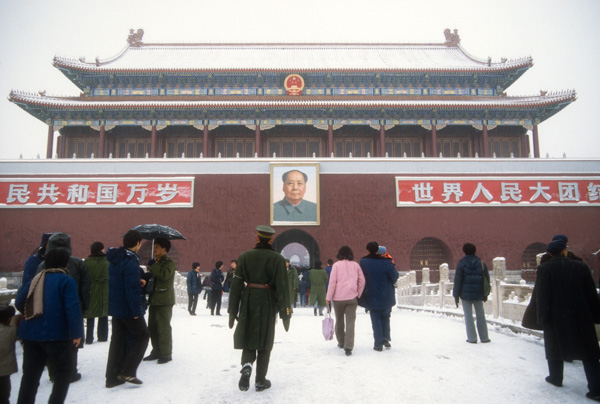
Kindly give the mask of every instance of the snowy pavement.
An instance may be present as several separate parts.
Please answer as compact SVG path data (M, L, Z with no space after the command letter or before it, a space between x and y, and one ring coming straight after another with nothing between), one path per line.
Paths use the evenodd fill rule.
M324 341L321 330L321 317L314 317L312 308L296 308L288 334L279 321L268 376L273 385L271 389L262 392L238 390L241 351L234 350L226 312L221 317L211 316L200 300L196 317L191 317L183 306L175 307L172 321L174 340L173 362L160 365L155 362L142 362L137 375L144 383L141 387L128 384L109 389L103 387L108 343L95 343L84 348L79 355L79 369L83 379L71 385L66 403L101 403L120 404L143 403L275 403L280 404L307 403L316 404L361 403L506 403L592 403L585 396L587 389L581 362L566 363L564 387L557 388L546 383L547 368L542 341L535 337L515 333L497 326L490 326L491 344L466 344L464 321L459 318L394 309L392 313L392 348L379 352L374 351L369 316L360 307L357 315L355 348L352 356L346 357L335 341ZM36 401L46 402L52 386L44 372ZM21 376L20 372L11 376L12 387L11 402L16 402ZM22 349L17 345L19 368L22 362Z

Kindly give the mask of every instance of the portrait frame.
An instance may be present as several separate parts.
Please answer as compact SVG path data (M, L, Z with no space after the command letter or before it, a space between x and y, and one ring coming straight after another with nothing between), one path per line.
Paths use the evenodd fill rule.
M320 196L319 167L319 163L271 163L270 168L270 223L274 226L285 226L289 225L300 226L311 226L320 225ZM307 176L305 192L303 198L303 205L307 209L303 209L303 214L309 215L308 220L300 220L283 218L281 206L275 206L285 202L285 194L283 190L284 185L282 177L284 173L291 171L299 171Z

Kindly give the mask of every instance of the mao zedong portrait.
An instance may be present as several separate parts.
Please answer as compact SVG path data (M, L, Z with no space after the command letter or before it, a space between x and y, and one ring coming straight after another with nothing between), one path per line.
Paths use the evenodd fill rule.
M303 172L294 169L286 172L282 175L284 198L273 205L273 221L306 222L317 222L317 207L316 203L305 200L304 195L306 191L306 184L308 180L308 176Z

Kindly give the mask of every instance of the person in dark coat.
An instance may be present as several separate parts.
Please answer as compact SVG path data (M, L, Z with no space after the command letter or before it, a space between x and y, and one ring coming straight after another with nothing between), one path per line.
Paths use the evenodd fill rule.
M104 244L100 242L94 242L89 249L91 253L84 261L91 282L90 305L83 315L86 320L86 344L92 344L94 337L95 319L98 318L97 340L101 342L108 341L108 277L108 268L109 264L104 253Z
M307 296L306 296L309 288L309 284L308 280L309 276L307 271L303 271L299 276L299 282L298 293L300 297L300 307L305 307L307 303Z
M286 331L288 331L291 314L289 291L285 259L271 247L272 239L275 232L271 227L262 225L257 227L257 243L254 249L242 253L239 258L236 273L232 282L228 305L229 327L233 328L236 320L239 320L234 333L234 349L242 349L241 361L242 369L238 386L241 391L248 391L253 364L257 361L255 384L256 391L262 391L271 387L271 383L266 377L274 341L276 316L278 312Z
M216 310L216 316L221 316L220 311L222 299L223 287L224 276L222 271L223 263L222 261L218 261L215 263L215 267L212 271L210 276L212 285L211 298L211 315L215 315L215 308Z
M229 293L231 287L231 283L237 267L237 260L232 260L230 264L230 268L227 272L223 286L223 291L227 293Z
M490 342L485 315L483 303L487 300L488 296L483 294L483 282L491 283L488 268L475 253L476 249L475 245L466 242L463 246L463 251L465 255L457 264L454 281L453 294L457 307L459 303L459 298L462 299L462 303L468 343L477 343L477 334L479 334L479 338L482 343L486 343ZM477 322L477 333L473 319L473 308L474 306Z
M149 342L149 333L144 316L146 305L142 290L145 283L140 277L140 267L137 252L141 246L142 234L135 230L129 230L123 237L123 246L118 248L109 248L107 252L107 258L109 262L109 313L112 317L112 333L109 349L106 373L106 387L111 388L124 383L143 384L137 377L137 369L143 357ZM131 339L131 346L127 352L127 338Z
M55 249L64 249L70 255L67 267L68 275L75 279L77 287L80 305L80 313L83 314L89 308L91 291L91 282L85 265L82 259L71 255L72 251L70 235L62 232L55 232L49 237L46 249L46 254ZM73 382L80 380L82 376L77 370L78 356L78 350L84 347L83 341L77 346L73 346L74 353L72 357L74 361L74 371L71 380ZM51 356L48 365L49 378L53 379L56 372L56 365ZM47 267L43 261L38 267L38 273Z
M18 336L23 342L23 371L17 403L34 403L38 390L40 377L49 358L52 358L56 366L51 394L49 399L49 403L63 403L66 398L74 369L73 352L72 346L80 345L83 334L83 324L75 279L67 275L67 266L70 254L64 249L55 249L46 251L45 258L46 267L22 288L16 297L15 306L25 316L17 331Z
M545 381L558 387L562 387L564 361L582 360L589 391L585 396L596 401L600 401L600 350L594 324L600 324L600 301L590 272L586 264L567 258L566 243L562 240L554 240L547 246L547 250L552 256L551 260L538 266L535 288L537 303L537 322L543 327L546 358L548 362L549 374Z
M187 277L188 308L189 315L195 316L196 309L198 301L198 296L202 288L199 274L200 268L200 263L194 262L192 265L192 270L188 272Z
M381 352L384 346L391 349L391 339L390 324L391 308L396 304L394 284L396 283L399 276L394 264L391 259L385 258L378 254L379 246L377 242L373 241L368 243L366 247L368 254L360 260L360 266L364 274L365 280L365 287L363 292L366 306L365 307L369 312L373 329L374 341L374 350Z
M212 285L211 276L209 275L204 277L204 281L203 279L202 285L204 292L204 293L203 299L208 301L206 307L208 310L211 306L211 301Z

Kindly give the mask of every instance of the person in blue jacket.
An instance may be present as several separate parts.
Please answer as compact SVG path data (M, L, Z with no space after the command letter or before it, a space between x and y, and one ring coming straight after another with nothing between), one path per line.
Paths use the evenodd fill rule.
M187 277L188 308L189 315L195 316L198 300L198 296L201 291L202 287L200 273L200 263L194 262L192 265L192 270L188 272Z
M141 246L142 236L138 231L130 230L123 237L123 246L118 248L109 248L106 255L109 265L109 314L112 318L112 332L109 350L106 373L106 387L110 388L126 382L139 385L143 382L137 378L137 368L141 362L149 342L149 333L144 316L146 306L142 292L142 288L146 281L140 278L140 267L137 252ZM132 342L127 352L128 340Z
M25 316L18 329L18 336L23 342L23 371L17 404L35 403L40 379L48 358L54 360L57 366L49 402L54 403L63 403L67 395L74 367L72 346L78 346L83 336L83 324L76 282L67 272L66 268L69 261L69 253L63 249L56 249L47 252L45 256L46 267L23 287L16 297L15 306Z
M490 278L487 266L483 263L479 257L475 255L476 250L476 246L470 243L463 244L463 251L465 255L457 264L454 281L453 294L457 307L459 302L459 297L462 301L468 343L477 343L477 334L479 334L479 338L482 343L486 343L490 342L485 315L483 303L486 301L488 296L483 294L483 282L490 283ZM477 324L477 333L476 331L473 316L473 306L475 309Z
M392 259L384 257L378 254L379 246L377 242L373 241L368 243L366 247L368 254L360 260L360 266L365 277L365 288L363 292L365 303L365 308L369 310L373 330L374 340L374 350L381 352L384 346L391 349L391 340L390 323L391 309L396 303L394 286L399 276Z
M221 316L220 311L222 300L223 286L224 276L222 271L223 263L222 261L218 261L215 263L215 267L212 271L210 276L212 284L211 299L211 315L215 315L215 306L216 308L216 316Z

